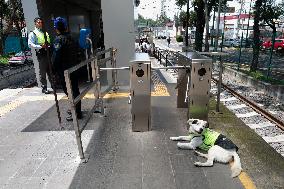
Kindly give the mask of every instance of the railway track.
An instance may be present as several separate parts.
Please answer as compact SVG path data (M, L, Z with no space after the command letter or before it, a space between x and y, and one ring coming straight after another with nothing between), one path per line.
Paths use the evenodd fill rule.
M282 130L284 131L284 122L283 120L276 117L272 114L261 107L256 103L253 101L238 93L225 84L223 83L222 82L222 87L226 90L230 92L231 94L239 99L247 105L253 109L253 110L262 115L267 119L272 122L278 127ZM216 79L212 78L212 79L216 84L218 81Z

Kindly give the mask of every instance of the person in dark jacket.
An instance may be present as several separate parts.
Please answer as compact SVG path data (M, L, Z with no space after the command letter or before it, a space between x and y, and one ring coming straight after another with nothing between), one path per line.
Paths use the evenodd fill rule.
M67 23L65 19L60 17L57 17L54 21L54 26L57 35L54 41L53 45L52 64L54 71L58 78L66 95L68 95L66 85L64 74L64 70L70 68L79 63L78 57L77 55L79 47L78 45L67 31ZM78 85L78 80L75 72L73 72L70 77L71 81L72 90L73 96L73 98L76 98L80 93ZM82 101L78 102L76 106L76 110L77 118L80 119L82 118L81 106L81 102ZM73 121L72 117L71 112L69 109L68 111L69 116L65 119L68 121Z

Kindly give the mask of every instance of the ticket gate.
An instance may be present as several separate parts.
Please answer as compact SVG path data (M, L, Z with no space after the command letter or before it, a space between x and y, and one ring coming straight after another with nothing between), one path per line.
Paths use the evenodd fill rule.
M135 53L134 57L130 62L130 87L131 103L132 125L132 131L147 131L151 130L151 62L148 53Z
M178 55L178 65L186 66L187 65L192 68L189 70L185 70L179 69L178 80L179 88L178 86L177 105L178 108L188 108L188 118L193 118L205 120L208 120L209 100L210 96L210 89L212 70L212 59L199 54L196 52L180 52Z

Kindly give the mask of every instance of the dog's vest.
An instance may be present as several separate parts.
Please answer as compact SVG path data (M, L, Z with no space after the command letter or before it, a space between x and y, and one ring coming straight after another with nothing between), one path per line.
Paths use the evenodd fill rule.
M203 138L203 143L198 148L202 149L203 150L208 151L212 146L217 145L223 148L228 149L236 149L236 151L238 151L238 147L230 140L223 135L219 133L208 128L206 128L201 134L201 135L196 134L192 133L189 134L189 137L190 135L192 140L194 137L198 137L202 136Z

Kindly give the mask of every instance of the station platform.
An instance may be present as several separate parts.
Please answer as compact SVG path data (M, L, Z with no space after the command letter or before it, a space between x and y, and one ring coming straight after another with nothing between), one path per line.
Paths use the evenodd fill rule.
M130 105L128 103L129 85L119 86L119 90L115 93L109 93L104 97L105 109L105 117L95 113L91 118L82 134L84 152L89 155L88 163L81 163L79 156L72 123L65 120L69 106L66 96L62 93L58 93L63 129L59 128L53 94L46 95L42 94L39 88L17 89L5 89L0 92L0 188L24 189L45 188L79 188L144 189L183 189L187 188L198 189L250 189L255 188L266 189L277 189L284 188L284 158L273 149L259 136L226 108L221 106L222 115L214 113L215 101L213 97L210 102L209 121L210 127L229 137L239 148L238 152L242 163L243 171L239 177L231 178L230 165L217 163L212 167L203 168L194 166L194 161L206 161L201 157L197 157L191 150L179 150L174 141L168 140L172 136L186 135L186 109L176 108L176 84L167 82L160 72L156 72L156 79L152 83L152 130L148 132L132 132ZM82 102L83 116L94 101L90 94Z

